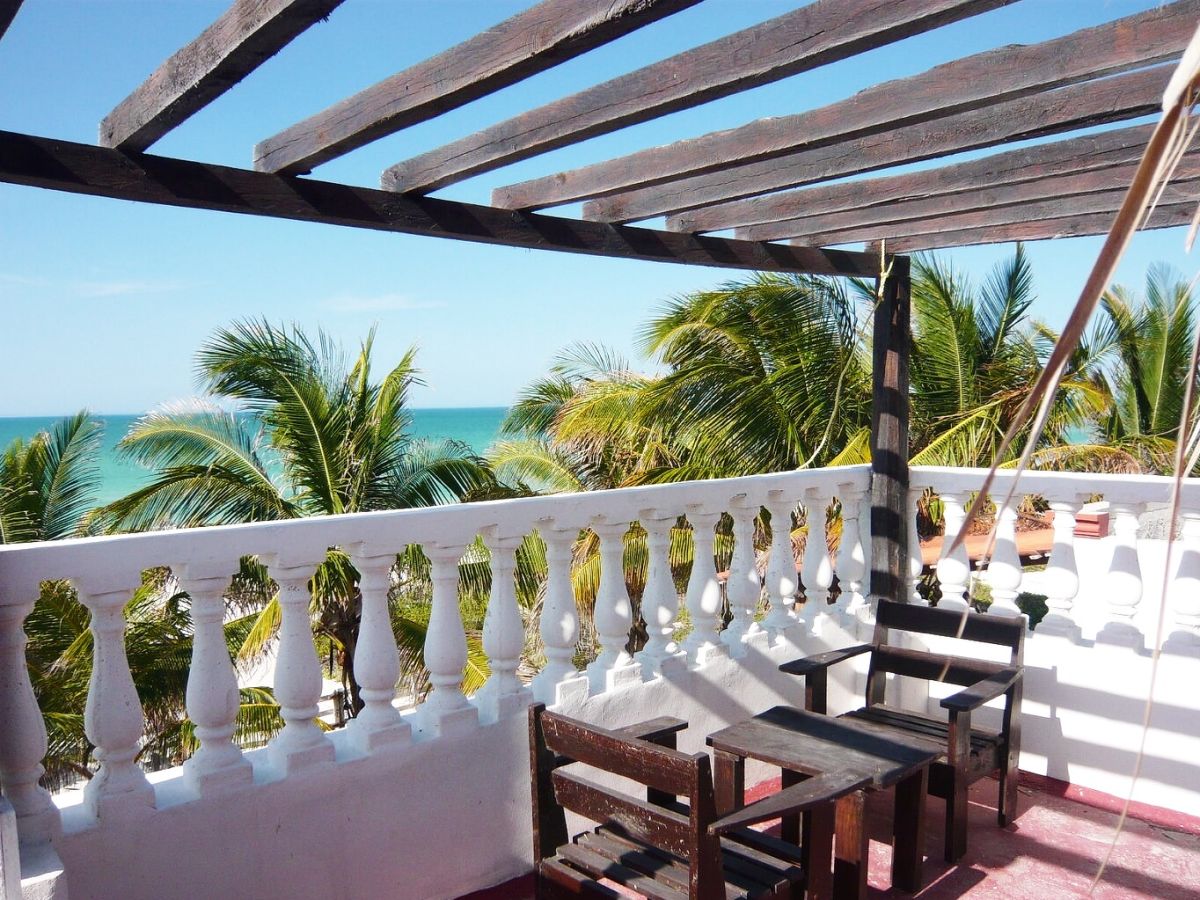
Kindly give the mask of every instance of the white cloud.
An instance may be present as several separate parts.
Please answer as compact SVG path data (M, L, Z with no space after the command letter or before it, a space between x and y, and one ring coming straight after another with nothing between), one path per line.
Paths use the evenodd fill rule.
M84 281L78 280L60 280L7 273L0 273L0 286L22 287L54 292L64 299L73 298L95 299L180 291L189 286L181 282L133 279Z
M388 293L376 295L340 295L327 299L322 305L329 309L340 312L374 312L431 309L443 308L446 304L438 301L418 300L399 293Z

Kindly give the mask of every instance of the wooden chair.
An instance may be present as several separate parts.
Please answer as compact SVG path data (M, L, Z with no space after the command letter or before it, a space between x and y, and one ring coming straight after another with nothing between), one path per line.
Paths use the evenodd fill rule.
M781 671L806 677L805 704L810 711L825 713L828 667L866 652L870 654L865 707L843 714L881 733L909 741L938 742L946 751L930 768L929 793L946 800L945 859L954 863L965 853L967 841L967 787L981 777L999 772L998 823L1004 827L1016 816L1025 619L1005 618L964 611L945 610L883 600L878 604L873 642L820 654L781 665ZM946 721L885 704L886 673L966 686L940 702L949 715ZM889 645L890 630L958 638L1009 647L1010 658L1007 664L913 650ZM971 713L1002 694L1005 698L1001 729L997 732L971 726Z
M718 820L709 758L705 753L687 754L674 750L675 734L687 725L678 719L662 718L613 732L547 711L540 703L529 711L533 813L533 843L538 898L621 897L600 879L615 882L655 900L718 900L766 897L791 898L831 896L831 851L834 820L833 801L865 783L844 775L810 778ZM805 843L800 847L747 828L750 824L805 813ZM636 781L647 788L646 800L597 784L576 763ZM568 809L599 826L568 839L565 813Z

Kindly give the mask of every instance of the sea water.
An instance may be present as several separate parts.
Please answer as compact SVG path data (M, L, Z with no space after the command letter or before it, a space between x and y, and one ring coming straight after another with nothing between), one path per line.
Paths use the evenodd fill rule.
M507 409L500 407L475 408L438 408L410 410L412 421L411 433L414 438L436 441L446 439L462 442L478 453L484 452L497 436ZM126 495L149 481L153 473L121 455L116 446L137 419L138 415L97 415L93 417L103 423L103 436L98 461L100 481L95 501L97 505L105 504ZM0 453L15 439L20 438L27 441L40 431L50 429L61 417L0 417Z

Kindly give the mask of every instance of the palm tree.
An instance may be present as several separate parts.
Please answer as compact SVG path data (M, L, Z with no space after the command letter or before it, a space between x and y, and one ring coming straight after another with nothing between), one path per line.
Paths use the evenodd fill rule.
M1098 377L1111 395L1111 404L1098 425L1108 445L1128 455L1134 469L1145 472L1171 473L1179 426L1195 330L1196 302L1192 285L1167 266L1157 265L1148 269L1144 297L1138 298L1125 287L1115 285L1102 296L1103 319L1095 337ZM1195 436L1189 436L1189 456L1194 456ZM1196 460L1191 458L1188 469L1195 468Z
M944 258L918 254L913 263L912 300L913 311L911 461L917 465L968 466L990 465L1004 433L1037 376L1055 336L1046 326L1029 321L1028 312L1034 299L1031 267L1021 244L1011 258L998 264L978 290ZM1085 348L1075 359L1063 382L1041 443L1048 452L1069 444L1069 430L1083 428L1104 405L1105 394L1088 374L1092 354Z
M408 391L418 381L412 349L378 382L372 381L372 331L351 363L323 332L313 341L297 328L276 327L264 321L243 321L215 333L197 354L200 384L214 399L237 405L238 412L226 411L212 401L191 401L162 408L137 421L119 445L127 455L157 472L151 483L110 505L104 512L114 527L135 530L168 526L187 527L426 506L453 502L492 486L486 466L464 445L451 442L432 444L414 440L409 433ZM357 572L343 551L332 548L311 581L314 631L336 653L355 711L362 706L352 668L360 613ZM241 650L244 656L260 651L274 634L280 615L274 599L263 607ZM395 624L405 660L420 662L423 623L410 604L408 616ZM405 555L409 567L420 564L413 550Z

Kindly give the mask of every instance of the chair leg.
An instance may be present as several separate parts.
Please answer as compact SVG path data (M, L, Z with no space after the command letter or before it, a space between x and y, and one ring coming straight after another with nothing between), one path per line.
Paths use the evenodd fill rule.
M946 813L944 857L946 862L954 864L965 854L967 845L967 793L965 779L955 778L946 801Z
M1019 774L1015 759L1009 761L1008 766L1000 770L998 806L998 825L1003 828L1014 821L1017 815Z

